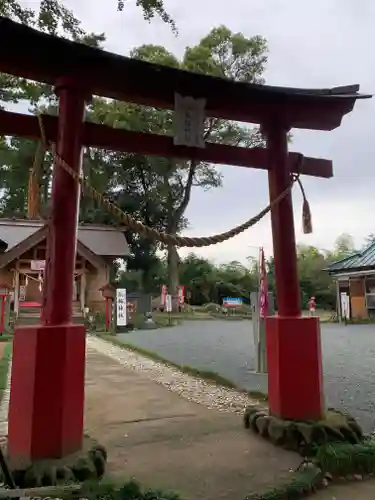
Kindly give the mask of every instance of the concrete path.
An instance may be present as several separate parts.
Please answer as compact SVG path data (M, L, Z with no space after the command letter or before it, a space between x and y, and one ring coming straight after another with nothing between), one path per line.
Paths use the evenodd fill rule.
M205 500L218 499L243 500L249 493L264 491L267 487L283 483L301 460L298 456L276 448L243 430L241 416L235 413L221 412L190 401L152 380L155 373L151 370L140 373L133 364L125 365L113 359L113 345L107 352L103 341L89 338L88 343L86 382L86 430L106 446L109 453L108 472L122 479L133 477L141 482L144 487L159 488L179 492L183 499ZM375 500L375 480L333 485L313 496L319 500ZM100 349L102 353L98 353L93 347ZM187 395L183 389L180 394Z
M282 483L290 476L290 470L297 467L301 460L298 455L275 448L265 441L250 434L244 429L239 415L211 410L202 405L186 400L139 373L123 366L114 360L89 348L87 358L86 393L86 416L85 427L92 437L97 438L108 450L108 473L121 478L133 477L146 487L167 489L180 493L183 498L194 500L242 499L251 492L261 491L270 486Z
M326 490L320 492L313 497L319 500L375 500L375 480L372 479L361 482L346 483L329 486Z

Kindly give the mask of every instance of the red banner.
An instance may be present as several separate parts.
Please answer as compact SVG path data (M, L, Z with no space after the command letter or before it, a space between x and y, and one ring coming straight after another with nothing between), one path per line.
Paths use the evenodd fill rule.
M178 294L179 304L182 305L184 304L185 298L185 289L183 285L180 285L178 288Z
M268 291L267 272L265 262L264 250L262 247L260 250L260 260L259 267L260 271L259 290L259 312L260 318L265 318L268 314Z

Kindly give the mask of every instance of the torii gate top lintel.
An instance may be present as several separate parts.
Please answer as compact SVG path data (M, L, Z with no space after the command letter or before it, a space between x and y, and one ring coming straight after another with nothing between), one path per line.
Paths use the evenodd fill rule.
M208 116L259 124L273 118L277 111L286 118L288 127L316 130L332 130L340 125L343 116L352 110L356 100L371 97L360 93L358 85L317 90L279 87L231 81L227 79L199 74L133 59L39 32L0 16L0 45L3 49L0 58L0 71L6 73L54 85L62 77L73 76L92 94L131 102L169 109L174 109L174 93L197 98L205 98L207 102L206 107Z

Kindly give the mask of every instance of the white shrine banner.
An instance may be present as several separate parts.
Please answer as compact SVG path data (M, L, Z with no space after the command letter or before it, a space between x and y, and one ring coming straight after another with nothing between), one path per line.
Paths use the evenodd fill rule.
M117 326L126 326L127 324L127 298L126 289L116 289L116 312Z
M174 131L174 145L201 148L205 148L204 131L205 115L206 99L195 99L191 97L185 97L175 93Z

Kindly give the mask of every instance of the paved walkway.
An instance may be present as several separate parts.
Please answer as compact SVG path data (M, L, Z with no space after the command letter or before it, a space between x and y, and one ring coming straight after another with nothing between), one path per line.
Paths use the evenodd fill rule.
M242 499L248 494L282 482L290 475L290 469L300 464L300 456L275 448L270 444L250 434L243 428L241 417L233 413L219 412L185 399L137 372L126 368L116 361L89 348L87 362L86 395L86 429L92 437L97 438L108 450L108 472L119 477L134 477L146 487L160 488L179 492L183 498L195 500Z
M86 379L86 430L106 446L109 453L108 472L122 479L132 477L140 481L144 487L159 488L178 492L186 500L215 500L219 499L242 500L252 492L259 492L270 486L279 484L289 477L291 469L296 467L301 460L297 455L281 450L245 431L240 417L234 413L224 413L187 400L150 379L147 375L125 366L107 355L98 353L92 346L99 348L102 352L106 350L99 339L89 339ZM375 500L375 480L333 485L313 496L319 500ZM115 353L111 345L111 356Z

